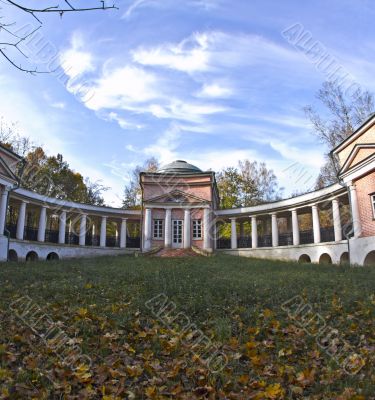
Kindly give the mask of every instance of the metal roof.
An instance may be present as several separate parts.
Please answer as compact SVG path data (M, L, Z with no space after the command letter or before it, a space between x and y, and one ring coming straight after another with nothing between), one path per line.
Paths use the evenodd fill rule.
M191 164L190 164L183 160L177 160L172 162L161 167L157 172L160 173L182 173L180 174L189 173L201 173L202 171L197 167Z

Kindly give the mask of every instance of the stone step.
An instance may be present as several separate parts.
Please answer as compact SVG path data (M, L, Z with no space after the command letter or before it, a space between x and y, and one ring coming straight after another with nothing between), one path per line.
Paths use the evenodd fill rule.
M163 248L153 256L160 257L172 258L175 257L187 257L198 256L197 252L196 254L192 249L177 249Z

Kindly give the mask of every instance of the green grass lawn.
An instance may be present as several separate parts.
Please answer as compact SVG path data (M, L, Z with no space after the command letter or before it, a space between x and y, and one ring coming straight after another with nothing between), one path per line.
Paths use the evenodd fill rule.
M147 257L121 257L22 264L10 263L0 265L0 398L8 399L85 399L342 399L375 399L375 325L374 320L375 298L375 269L289 263L224 256L207 258L199 257L171 259Z

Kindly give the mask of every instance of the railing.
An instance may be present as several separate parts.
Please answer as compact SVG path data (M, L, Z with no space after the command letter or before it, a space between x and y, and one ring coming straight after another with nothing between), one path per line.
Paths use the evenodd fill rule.
M342 236L344 239L348 239L353 237L354 236L353 225L352 223L346 223L342 228Z
M126 247L129 248L140 248L140 237L131 237L127 236L126 241Z
M305 231L300 231L300 244L309 244L314 243L314 239L313 230L307 230Z
M85 241L86 246L100 246L100 236L98 235L86 234L86 243Z
M59 236L59 232L54 230L46 230L45 235L45 241L51 243L58 243Z
M320 230L321 238L321 242L330 242L335 241L334 228L335 227L329 227L327 228L321 228Z
M217 249L230 249L231 247L231 239L229 238L218 238L217 241Z
M106 241L106 247L119 247L119 241L118 237L114 236L107 236Z
M289 232L285 233L279 234L279 246L288 246L293 245L293 236L292 232Z
M237 247L240 248L251 248L252 246L252 240L250 236L245 236L243 237L239 237L237 241Z
M34 227L32 227L26 226L25 229L24 236L25 240L33 241L37 241L38 235L38 229Z
M9 231L10 237L11 238L16 238L17 226L16 224L12 224L8 223L6 226L6 230Z
M65 244L72 245L79 245L79 236L73 232L66 232L65 237Z
M263 235L258 237L258 247L272 247L272 235Z

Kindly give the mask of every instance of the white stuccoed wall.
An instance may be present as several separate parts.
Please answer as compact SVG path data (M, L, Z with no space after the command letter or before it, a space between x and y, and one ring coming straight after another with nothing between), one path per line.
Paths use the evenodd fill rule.
M287 260L298 261L299 257L304 254L308 255L313 263L318 263L321 255L325 253L329 254L333 263L339 264L341 255L345 252L348 252L347 240L343 240L345 241L324 243L293 246L285 246L273 248L272 247L266 248L244 249L237 249L233 250L229 249L222 249L216 251L232 255L257 258L261 258L281 260Z
M370 237L356 238L350 239L350 252L351 264L356 265L363 265L366 257L370 252L375 250L375 235Z
M0 235L0 262L3 261L7 261L7 251L8 239L6 236L2 235Z
M46 243L38 243L11 239L9 249L11 250L15 250L18 256L18 260L21 261L25 260L27 253L33 251L37 253L39 260L46 260L48 254L52 252L57 253L60 259L75 258L119 255L132 254L139 251L139 249L132 249L128 248L124 249L116 248L106 248L86 246L62 245Z

